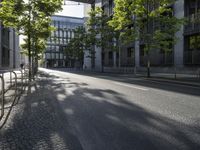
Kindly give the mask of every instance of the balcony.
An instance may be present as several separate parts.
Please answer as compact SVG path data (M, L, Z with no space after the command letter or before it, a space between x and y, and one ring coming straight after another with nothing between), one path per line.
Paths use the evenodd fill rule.
M193 14L187 17L186 17L188 21L188 23L189 24L185 25L184 32L185 35L189 35L193 34L200 33L200 13L196 13L198 14Z

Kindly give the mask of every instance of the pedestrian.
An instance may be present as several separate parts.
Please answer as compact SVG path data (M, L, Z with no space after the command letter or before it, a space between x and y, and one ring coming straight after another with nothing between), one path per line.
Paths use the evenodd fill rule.
M22 69L24 68L24 64L22 62L20 65L21 70Z

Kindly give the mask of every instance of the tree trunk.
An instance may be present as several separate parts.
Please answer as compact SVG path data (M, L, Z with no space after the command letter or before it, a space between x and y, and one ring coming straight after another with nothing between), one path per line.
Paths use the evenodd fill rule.
M150 51L150 47L148 43L148 48L147 61L147 76L149 79L151 75L150 74L150 64L151 66L150 59L150 53L149 55Z
M30 33L28 33L28 55L29 69L29 80L31 83L32 74L32 70L31 67L32 69L31 56L31 44Z
M150 78L150 59L148 55L148 61L147 61L147 77ZM148 54L149 55L149 54Z
M28 55L29 69L29 81L31 82L32 75L32 71L31 66L32 68L31 61L31 35L30 31L31 23L31 13L30 0L29 1L29 24L28 39Z

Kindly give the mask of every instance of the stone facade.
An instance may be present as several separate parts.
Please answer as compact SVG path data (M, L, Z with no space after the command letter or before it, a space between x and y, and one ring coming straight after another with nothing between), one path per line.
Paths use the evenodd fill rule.
M13 29L9 28L4 28L1 24L0 29L0 42L1 40L0 47L0 69L11 69L18 68L20 63L19 43L19 37Z
M174 9L174 15L179 18L183 18L184 17L189 18L190 22L186 25L181 27L180 31L175 34L179 39L175 46L173 51L167 55L162 53L158 50L152 54L151 54L150 58L152 62L152 67L157 68L161 71L163 70L174 69L174 67L179 68L184 68L187 70L198 68L200 67L200 43L200 27L200 22L193 23L193 20L200 18L200 0L177 0L173 7ZM132 68L137 67L138 69L142 69L146 67L145 60L145 56L142 49L143 49L142 45L139 40L129 45L121 47L121 50L117 52L113 52L110 50L106 50L102 51L100 48L96 49L96 55L95 64L98 64L96 67L96 70L102 70L102 68L115 68ZM113 15L113 10L114 4L113 0L96 0L91 6L98 6L102 7L105 13L109 16ZM84 9L88 11L88 6ZM91 62L86 60L85 63ZM102 65L101 67L97 66ZM87 65L90 66L92 65Z

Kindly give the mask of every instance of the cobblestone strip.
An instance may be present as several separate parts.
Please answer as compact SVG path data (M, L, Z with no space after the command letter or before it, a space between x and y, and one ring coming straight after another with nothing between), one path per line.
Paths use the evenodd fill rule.
M56 84L52 82L51 78L43 76L39 81L34 84L30 86L27 92L27 95L22 97L18 105L15 106L12 111L9 119L5 126L0 131L0 150L29 150L33 149L38 150L55 150L53 149L60 150L83 150L79 142L77 137L70 133L70 128L66 117L62 109L57 101L56 93L56 89L60 89L63 87L59 84Z

